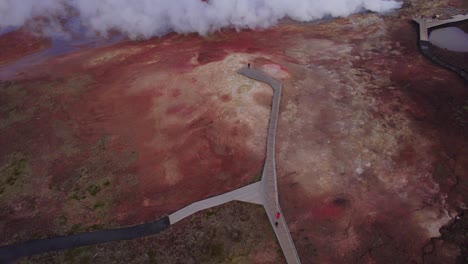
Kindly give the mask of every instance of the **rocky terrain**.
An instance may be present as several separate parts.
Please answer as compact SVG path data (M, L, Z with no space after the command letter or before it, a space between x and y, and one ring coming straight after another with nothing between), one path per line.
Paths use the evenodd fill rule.
M401 11L385 15L366 13L315 23L284 21L278 26L261 32L225 30L206 37L173 34L160 38L134 42L122 42L108 47L90 48L55 58L3 81L0 92L0 244L9 244L36 238L151 221L198 200L246 185L259 179L264 158L266 131L272 92L268 86L242 77L235 72L250 63L284 82L277 136L277 161L280 201L302 263L462 263L467 260L466 243L468 188L468 85L455 74L437 66L421 55L417 47L417 26L410 21L412 16L461 13L467 1L406 1ZM167 263L193 263L213 261L217 263L278 263L280 256L264 214L255 206L237 203L200 213L155 237L39 256L24 261L42 262L81 261L73 256L83 254L86 261L110 260L117 250L124 260L136 262L155 260ZM215 255L212 261L186 251L197 246ZM254 239L230 240L228 233L235 229L242 234L256 234ZM164 250L178 238L179 251ZM224 212L220 218L209 218L211 212ZM240 225L242 214L250 218Z

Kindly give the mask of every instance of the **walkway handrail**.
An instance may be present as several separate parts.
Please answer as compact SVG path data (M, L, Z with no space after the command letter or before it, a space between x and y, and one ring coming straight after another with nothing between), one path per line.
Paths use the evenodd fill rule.
M263 72L254 68L242 68L239 73L249 78L263 82L271 86L274 91L267 135L267 151L265 163L261 181L262 183L264 199L264 206L267 212L269 220L273 227L287 262L290 263L301 263L288 227L279 203L276 171L275 150L276 132L282 88L282 82L274 79ZM287 233L285 237L281 237L283 233ZM272 187L272 191L268 189Z

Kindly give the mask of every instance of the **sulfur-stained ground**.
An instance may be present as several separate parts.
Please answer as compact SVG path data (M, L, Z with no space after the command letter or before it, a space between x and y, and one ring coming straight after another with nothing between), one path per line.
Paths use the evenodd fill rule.
M277 136L277 161L280 201L302 263L463 263L467 258L466 214L468 198L468 88L461 78L424 58L417 48L417 26L410 22L411 16L460 11L463 1L406 1L403 10L386 16L367 13L320 23L299 24L287 21L270 30L237 32L226 30L208 37L171 35L158 39L136 42L126 42L103 48L87 49L53 59L9 81L4 81L0 90L0 224L2 245L34 238L151 221L197 200L225 192L258 180L264 157L267 124L272 93L269 87L238 75L235 71L249 63L284 81ZM235 218L222 218L227 229L237 227ZM257 235L266 234L258 241L271 241L273 234L265 231ZM256 228L243 225L240 232L244 233ZM185 233L185 225L171 227ZM101 257L106 259L112 250L106 249ZM265 249L276 251L275 243ZM258 221L267 226L266 218ZM124 245L116 243L108 248Z

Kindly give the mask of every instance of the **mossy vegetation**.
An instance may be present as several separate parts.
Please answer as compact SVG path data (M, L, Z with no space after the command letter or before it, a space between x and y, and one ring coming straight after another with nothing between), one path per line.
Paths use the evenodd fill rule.
M242 231L236 228L234 228L230 230L229 234L229 238L230 238L232 242L240 242L242 239Z
M65 215L61 215L58 220L59 221L59 225L62 226L67 224L68 220L68 219Z
M90 251L88 247L81 247L79 248L73 249L66 252L64 260L67 263L92 263L93 256L93 252L91 251Z
M73 234L83 231L83 226L80 224L73 224L69 229L67 233L68 234Z
M87 188L88 193L92 196L96 196L101 190L101 187L98 185L96 185L92 184L94 185L89 185Z
M106 228L112 226L115 218L113 207L114 198L120 190L121 182L115 179L121 175L119 173L138 158L138 153L133 148L125 151L111 149L110 145L112 137L108 134L96 134L97 138L93 142L83 141L80 132L76 129L79 122L73 118L71 107L78 101L81 93L93 87L93 76L80 73L71 77L23 82L19 83L0 81L0 114L0 129L6 137L3 154L0 158L0 204L3 209L17 208L18 214L38 215L30 218L30 229L14 224L14 230L5 235L5 240L13 241L19 239L28 240L36 230L39 235L62 235L87 230L92 223L102 222ZM16 213L10 213L0 222L4 224L16 221ZM137 181L135 175L124 179L135 185ZM82 223L85 227L80 227L77 223ZM54 113L64 114L58 117ZM48 221L47 226L41 223Z
M111 136L104 136L98 140L95 145L94 150L95 154L98 154L103 152L107 150L109 146L111 138L109 137Z
M86 195L81 195L77 193L74 193L70 198L74 200L79 201L84 200L86 197Z
M100 230L104 228L105 227L101 224L94 224L89 228L93 231Z
M206 210L206 216L210 217L216 215L216 211L215 210L211 210L210 209Z
M222 243L213 243L209 245L209 255L213 258L218 258L222 256L224 252L224 247Z
M30 119L34 114L37 108L34 106L24 107L25 102L25 98L27 98L27 93L25 87L22 85L17 84L13 82L0 82L0 98L4 99L0 105L0 113L2 113L3 118L0 118L0 129L7 128L16 123L26 121Z
M15 181L16 183L17 178L13 176L9 176L6 181L6 183L10 185L14 185Z
M67 82L63 87L64 90L67 91L74 93L74 94L79 96L80 95L89 88L90 85L92 84L93 80L92 76L88 74L79 74L79 73L75 75L70 79Z
M4 194L7 191L22 187L20 186L28 181L31 174L31 169L27 159L24 155L20 153L15 153L17 154L10 155L7 160L6 164L0 167L0 195Z
M149 263L153 264L157 264L158 263L156 259L156 253L152 250L150 250L147 252Z
M83 231L95 230L109 227L109 225L95 225L84 227L77 226L76 223L93 221L106 221L112 205L112 201L109 190L111 183L110 179L100 179L93 182L87 181L76 181L77 185L73 187L71 196L69 196L65 211L68 217L74 220L62 227L69 227L67 230L69 234Z
M81 190L80 186L76 186L72 189L74 193L70 196L70 199L78 201L85 200L86 198L93 197L97 196L104 188L109 187L111 183L109 179L107 179L101 184L97 183L88 185L84 191ZM99 208L104 206L99 204L104 202L97 202L93 207L94 209ZM83 172L83 168L81 171ZM87 171L85 174L87 175Z
M100 201L96 202L93 206L94 211L95 210L101 208L102 208L106 205L104 204L106 203Z

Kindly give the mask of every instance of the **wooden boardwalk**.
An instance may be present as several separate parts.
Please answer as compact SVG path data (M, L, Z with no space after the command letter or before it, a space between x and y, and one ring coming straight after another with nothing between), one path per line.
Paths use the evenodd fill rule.
M442 20L436 19L414 18L412 19L419 24L419 39L418 43L422 54L435 63L452 71L456 73L466 81L468 81L468 73L467 69L462 68L458 66L452 64L448 61L446 61L431 52L431 44L429 40L429 29L431 28L461 21L468 19L468 14L463 15L458 15L453 17L449 19Z
M274 92L267 136L267 143L266 158L261 181L223 194L193 203L155 222L128 227L76 234L68 236L34 240L15 245L0 246L0 262L10 262L20 257L83 246L114 241L133 239L158 233L173 224L199 211L232 201L241 201L263 205L270 221L285 257L288 263L301 263L278 201L278 194L275 157L275 140L282 86L282 83L270 77L261 71L250 67L239 70L239 73L249 78L266 83L272 87Z
M234 190L224 194L213 197L193 203L175 212L169 216L169 220L171 225L199 211L223 204L232 201L240 201L258 204L263 204L263 198L261 195L260 186L260 182L256 182L256 183Z
M282 83L272 78L261 71L254 68L242 68L239 73L249 78L266 83L272 87L274 92L267 136L267 143L266 158L261 181L230 192L203 200L193 203L170 215L169 216L171 225L190 215L202 210L235 200L259 204L263 204L287 262L291 264L294 263L301 263L295 247L285 219L279 204L277 182L275 156L275 151L276 131L282 87ZM277 216L278 212L280 216L278 220Z
M440 26L445 24L457 22L462 21L468 19L468 14L466 15L457 15L449 19L442 20L436 19L414 18L413 17L413 21L417 22L419 24L419 28L420 40L423 41L429 41L429 36L428 32L430 28Z
M252 79L267 83L272 87L274 91L267 137L267 142L266 159L262 175L261 185L265 209L276 235L285 257L288 263L300 263L300 259L291 236L283 213L280 207L278 196L277 179L276 171L275 150L276 132L278 119L280 102L282 89L282 83L272 78L261 71L253 68L244 68L239 71L239 73ZM280 218L277 220L277 213L280 213ZM275 226L275 222L278 222L278 227Z

